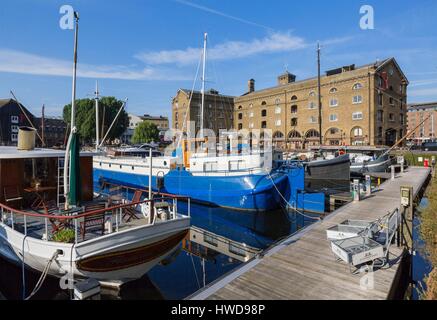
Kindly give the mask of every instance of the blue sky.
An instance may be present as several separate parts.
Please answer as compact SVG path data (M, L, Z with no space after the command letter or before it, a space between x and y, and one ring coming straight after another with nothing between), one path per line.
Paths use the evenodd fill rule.
M11 88L20 101L36 114L40 113L42 104L46 104L46 114L61 115L63 106L71 101L71 78L73 31L59 28L60 6L70 4L80 13L79 56L77 98L83 98L93 93L97 78L103 95L113 95L120 99L129 98L127 112L170 115L172 97L180 87L191 88L196 72L204 31L209 33L207 75L207 87L212 87L225 94L239 95L245 92L248 79L255 78L257 90L275 85L277 75L287 69L301 79L314 76L316 72L315 45L318 40L322 43L322 69L327 70L341 65L370 63L394 55L410 81L409 102L437 101L437 0L409 1L405 0L355 1L336 0L332 1L309 0L305 1L223 0L130 0L118 1L88 0L38 0L2 0L0 11L0 98L9 98ZM361 5L373 5L375 16L375 30L361 30L359 26ZM198 80L195 88L201 88Z

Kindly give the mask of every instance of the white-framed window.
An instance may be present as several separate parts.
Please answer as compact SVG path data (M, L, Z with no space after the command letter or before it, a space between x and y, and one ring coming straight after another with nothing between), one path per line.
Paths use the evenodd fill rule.
M252 129L254 128L254 123L249 123L249 128Z
M363 118L363 113L361 112L355 112L353 113L352 114L352 120L362 120Z
M330 101L330 107L335 107L339 105L338 99L336 98L331 98Z
M17 125L11 125L11 132L13 133L17 133L19 129Z
M334 122L338 121L338 118L337 114L330 114L329 119L330 122Z
M316 107L316 103L314 102L310 102L308 106L308 109L315 109Z
M356 83L355 85L354 83L353 90L358 90L363 88L363 85L360 83Z
M253 104L251 104L250 103L249 108L253 108Z
M356 137L363 136L363 129L361 128L355 128L353 132L354 136Z
M11 133L11 141L14 142L18 141L18 134L13 133L12 135Z
M280 100L278 97L275 101L275 104L278 106L280 104Z
M353 104L361 104L363 101L363 99L361 95L357 95L353 97Z
M280 106L276 106L275 109L275 114L280 114L281 112L281 107Z
M18 123L19 121L19 117L17 116L11 116L11 123Z
M331 88L329 92L330 93L332 94L338 92L337 88L333 87L335 88Z
M309 119L309 123L317 123L317 118L315 116L311 116Z
M252 112L250 112L249 115L250 118L253 118L254 117L254 113Z
M275 123L276 126L281 126L281 122L282 124L281 120L276 120Z
M309 94L310 97L315 97L316 96L315 91L311 91Z

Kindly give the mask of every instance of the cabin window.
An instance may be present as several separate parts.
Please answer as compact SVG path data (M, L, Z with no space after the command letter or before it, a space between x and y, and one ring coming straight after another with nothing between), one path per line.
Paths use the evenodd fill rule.
M133 172L135 169L135 167L133 166L131 168Z
M232 243L229 243L229 252L230 252L239 256L245 257L246 255L245 250L240 247Z
M216 247L218 246L218 242L217 239L207 234L204 234L204 242L205 242Z
M205 162L204 165L204 171L207 172L216 171L218 169L218 165L217 162Z
M163 162L164 166L167 166L167 161L165 161Z
M112 165L111 164L110 162L108 166L109 166L109 167L110 169Z
M122 165L119 165L119 168L122 169Z
M231 171L235 170L239 170L244 167L243 166L244 161L240 160L237 160L233 161L229 161L229 170Z
M99 166L101 167L102 166L102 162L99 162Z

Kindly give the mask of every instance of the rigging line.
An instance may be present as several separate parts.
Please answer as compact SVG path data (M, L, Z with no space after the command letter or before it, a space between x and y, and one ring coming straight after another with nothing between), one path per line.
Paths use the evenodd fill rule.
M196 269L193 258L193 255L189 253L191 260L195 275L196 279L199 289L201 288L200 281L199 281Z

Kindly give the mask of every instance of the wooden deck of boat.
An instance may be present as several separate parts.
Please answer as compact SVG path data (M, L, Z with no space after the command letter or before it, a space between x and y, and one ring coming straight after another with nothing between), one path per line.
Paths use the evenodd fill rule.
M263 257L255 258L187 298L196 300L203 299L225 300L276 299L286 300L299 299L314 299L318 300L335 299L341 300L350 299L386 299L393 298L393 290L399 281L404 249L392 244L390 251L390 267L377 270L373 273L374 277L374 289L362 289L359 284L363 274L352 274L347 264L335 261L329 242L326 237L326 230L331 227L347 219L375 220L394 210L400 206L400 185L412 186L416 197L430 175L430 169L411 167L403 175L398 175L394 181L390 180L381 185L379 189L368 198L359 202L352 202L335 211L322 221L316 222L299 233L286 239L265 253Z

